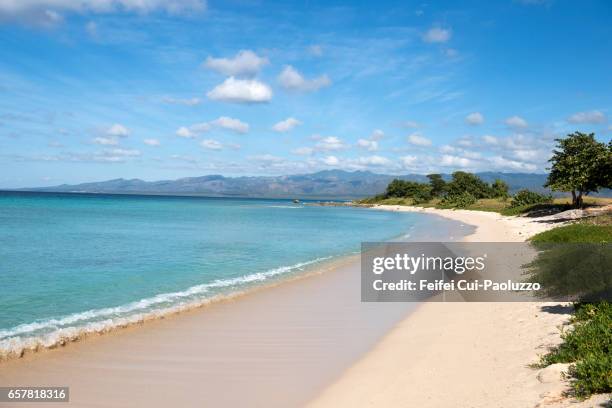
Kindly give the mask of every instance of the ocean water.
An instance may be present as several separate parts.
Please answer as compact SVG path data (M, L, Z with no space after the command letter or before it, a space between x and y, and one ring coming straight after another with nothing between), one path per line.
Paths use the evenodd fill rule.
M0 192L0 355L40 346L51 346L65 339L72 339L88 332L103 331L158 315L204 303L213 299L300 273L323 262L359 251L361 241L402 240L426 236L434 231L443 237L449 224L429 215L381 211L359 208L310 206L283 200L64 194Z

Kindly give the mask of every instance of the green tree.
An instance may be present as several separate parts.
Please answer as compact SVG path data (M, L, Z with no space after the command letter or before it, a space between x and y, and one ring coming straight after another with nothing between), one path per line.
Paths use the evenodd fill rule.
M440 174L431 174L427 175L428 180L429 178L429 183L431 187L431 196L438 197L443 196L446 191L446 183Z
M504 199L508 198L509 194L509 189L508 185L504 181L500 179L496 179L492 185L491 187L492 193L492 197L496 198L500 198Z
M583 197L591 192L596 192L601 188L612 188L612 142L607 144L596 141L594 133L587 134L579 132L574 132L565 138L556 139L557 145L549 162L552 163L545 187L549 187L554 191L572 192L572 204L576 209L583 206Z
M474 174L461 171L457 171L452 174L452 181L447 186L447 191L449 196L458 196L464 193L468 193L476 199L492 197L492 190L490 186Z

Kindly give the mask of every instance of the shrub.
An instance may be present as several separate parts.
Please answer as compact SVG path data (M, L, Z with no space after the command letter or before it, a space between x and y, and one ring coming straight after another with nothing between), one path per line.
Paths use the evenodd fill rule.
M563 343L541 358L543 366L555 363L575 363L569 368L569 373L572 378L571 382L574 393L577 397L587 397L594 393L605 393L612 392L612 304L605 302L576 304L576 311L572 320L574 324L574 329L562 334Z
M465 208L475 203L477 199L471 193L467 192L463 192L459 194L450 194L445 197L441 202L442 206L449 207L461 208Z
M499 198L504 199L508 198L509 194L508 192L509 190L508 184L503 181L504 180L496 179L494 183L493 183L491 187L492 193L492 197L495 198Z
M548 203L552 203L552 195L544 195L528 190L524 189L516 193L513 197L510 204L510 208L513 208L525 206L537 204Z
M612 391L612 355L591 355L571 366L568 373L573 377L572 382L572 387L576 396L584 398L596 393L606 393Z

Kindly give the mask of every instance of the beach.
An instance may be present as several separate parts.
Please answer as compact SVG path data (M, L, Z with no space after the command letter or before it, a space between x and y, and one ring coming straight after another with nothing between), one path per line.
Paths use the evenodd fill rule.
M542 307L558 305L534 303L365 303L359 301L359 258L353 255L308 275L170 317L131 327L39 353L33 353L0 364L0 383L4 386L70 386L70 406L242 406L398 406L525 407L558 400L563 384L559 381L539 382L538 371L528 367L549 346L559 341L557 326L567 320L567 314L546 312ZM384 207L380 210L422 211L451 219L458 223L477 227L465 240L495 242L518 241L552 226L523 218L510 218L483 212Z

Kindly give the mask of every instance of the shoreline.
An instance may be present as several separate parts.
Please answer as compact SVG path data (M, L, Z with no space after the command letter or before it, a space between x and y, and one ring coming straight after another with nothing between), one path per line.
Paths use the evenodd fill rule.
M275 285L250 292L246 295L208 305L205 311L193 310L125 328L71 343L68 347L57 347L41 353L28 353L21 358L8 360L0 364L0 382L5 386L41 385L71 386L70 403L88 405L100 401L113 406L166 406L171 403L180 406L199 406L203 404L237 406L254 405L279 407L304 405L375 345L382 337L416 307L415 303L385 304L360 302L360 265L358 256L352 256L323 270L319 267L311 275L301 274L292 280L282 280ZM431 234L443 236L458 235L464 229L440 217L432 217L425 222L432 227ZM240 388L240 393L231 392Z
M436 408L441 406L522 408L527 407L583 407L602 406L610 398L605 395L596 395L585 401L576 401L563 395L569 385L562 375L568 366L555 365L542 369L530 368L550 347L561 343L559 328L568 322L569 314L557 312L568 308L565 304L551 302L541 303L525 302L497 303L422 303L422 304L396 326L372 349L318 396L309 402L308 407L325 407L348 406L354 407L391 406L412 406ZM503 216L496 213L465 210L439 209L390 205L374 205L378 210L431 213L474 225L477 230L465 238L465 242L518 242L561 224L543 224L536 219Z

